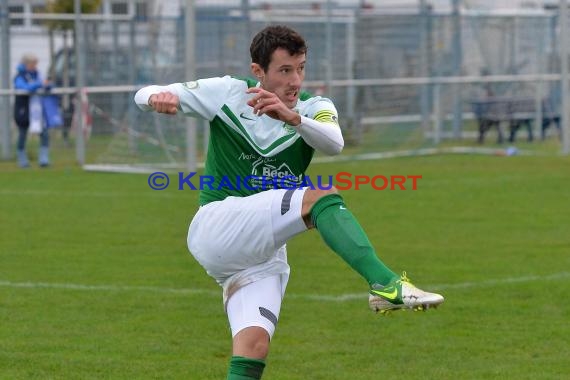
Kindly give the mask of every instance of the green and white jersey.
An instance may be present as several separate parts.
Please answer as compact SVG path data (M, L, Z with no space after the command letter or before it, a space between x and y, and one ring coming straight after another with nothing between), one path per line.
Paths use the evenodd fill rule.
M307 168L314 154L314 149L305 142L294 128L279 120L274 119L266 115L257 116L246 102L255 95L246 93L247 88L258 86L258 82L250 79L239 79L226 76L205 79L179 84L178 91L181 109L184 114L204 118L210 122L210 137L204 175L200 184L201 190L199 202L203 205L213 201L222 200L229 196L243 197L272 188L291 187L302 183ZM306 117L320 121L337 124L337 112L333 103L327 98L301 93L295 111Z

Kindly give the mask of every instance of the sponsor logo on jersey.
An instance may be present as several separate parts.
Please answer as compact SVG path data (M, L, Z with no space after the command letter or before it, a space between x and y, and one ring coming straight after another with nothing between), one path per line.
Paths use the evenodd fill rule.
M251 175L256 178L251 178L251 185L256 186L262 185L266 188L268 187L297 186L302 182L303 174L295 175L286 163L282 163L279 165L272 164L263 157L258 157L260 158L252 163L252 171ZM263 184L260 181L266 182ZM272 184L274 186L267 186Z
M276 161L276 158L272 157L262 157L254 153L248 154L241 152L237 159L240 160L253 160L257 161L259 159L263 160L263 162L272 162Z

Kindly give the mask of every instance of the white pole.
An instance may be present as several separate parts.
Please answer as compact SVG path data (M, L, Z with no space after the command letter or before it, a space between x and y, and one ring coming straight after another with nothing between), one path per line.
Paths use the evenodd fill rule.
M562 154L567 155L570 153L570 136L569 109L570 107L569 102L570 98L568 82L568 32L568 28L567 24L568 20L567 4L567 0L560 0L559 8L560 10L560 22L561 66L562 103L561 108L562 116Z
M434 86L433 93L434 98L433 99L433 125L434 133L433 137L433 141L435 145L439 144L441 141L441 131L442 127L441 122L442 124L441 115L441 96L440 98L441 85L438 84Z
M194 0L186 0L185 5L185 77L185 81L195 80L195 12L195 4ZM197 166L197 157L196 148L197 144L196 137L196 119L187 117L186 120L186 152L187 156L186 161L186 169L189 171L195 171Z
M460 6L462 0L452 0L453 32L452 40L453 48L453 54L452 58L453 72L454 76L461 76L462 57L463 53L462 48L462 18ZM453 106L453 137L457 139L461 138L462 128L462 105L461 92L462 88L457 85L452 86Z
M420 25L420 51L419 66L420 76L425 77L429 77L431 74L429 67L429 57L428 46L430 38L429 31L429 25L428 16L430 18L427 0L420 0L419 7L419 11L421 20ZM420 100L421 126L422 132L426 137L429 127L429 93L430 85L424 85L420 87Z
M327 0L326 5L326 24L325 28L326 34L326 47L325 45L326 53L325 55L326 57L325 67L326 71L326 96L332 97L332 86L333 70L332 66L333 58L333 39L332 35L333 31L332 8L333 7L332 0Z
M9 89L10 85L10 32L8 8L8 0L0 0L0 51L2 51L0 65L0 88ZM11 117L9 96L0 96L0 127L1 154L1 158L6 160L11 157Z
M541 137L543 114L549 110L543 110L543 103L544 81L537 81L535 87L535 114L533 126L533 135L535 139ZM546 50L544 34L544 32L536 33L535 43L538 47L536 56L537 64L536 74L540 74L544 72L545 64L544 56L546 56ZM548 25L541 20L540 27L545 27Z
M542 107L543 89L543 81L536 81L535 100L535 109L534 122L533 126L534 130L533 132L534 138L538 138L540 136L542 128L543 113L544 111Z
M346 77L349 79L354 79L354 65L356 61L356 56L355 49L356 45L355 26L355 22L349 22L346 24L347 32L346 59ZM355 126L355 113L356 91L356 86L351 86L347 88L347 117L351 122L351 126Z
M84 40L83 35L83 26L81 20L81 0L74 0L75 26L75 37L74 41L75 45L76 67L76 100L75 109L77 126L76 135L76 159L81 166L85 163L85 145L83 131L84 127L83 122L83 107L82 90L85 84L84 79L84 69L85 67L83 49Z

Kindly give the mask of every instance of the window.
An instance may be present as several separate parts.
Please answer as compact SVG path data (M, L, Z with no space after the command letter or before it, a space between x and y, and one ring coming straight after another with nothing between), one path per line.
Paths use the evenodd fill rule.
M8 8L8 12L11 13L18 13L21 14L17 16L23 16L24 10L24 6L17 5L19 6L9 6ZM24 19L22 18L10 18L10 25L13 26L23 26L24 24Z
M148 4L146 2L142 3L138 2L137 1L135 10L136 14L136 19L140 21L147 21L149 16Z
M127 15L128 13L128 4L125 2L113 2L111 5L111 12L112 14L121 15Z

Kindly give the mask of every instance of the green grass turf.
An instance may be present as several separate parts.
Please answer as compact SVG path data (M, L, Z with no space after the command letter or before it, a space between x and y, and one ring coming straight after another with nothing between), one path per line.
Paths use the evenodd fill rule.
M447 298L444 306L426 313L399 312L385 318L368 311L365 282L327 248L315 231L294 238L288 245L292 274L265 373L265 379L562 379L570 373L568 350L570 343L570 196L569 157L500 157L455 155L316 165L309 173L328 175L343 171L367 175L422 174L416 191L374 191L369 187L343 192L347 203L365 228L384 261L396 271L405 270L418 286L439 291ZM146 175L86 173L73 166L71 157L55 157L53 168L20 170L10 161L0 164L0 379L225 379L231 341L218 287L188 254L185 241L188 224L197 206L197 192L149 189ZM350 295L345 301L335 297Z

